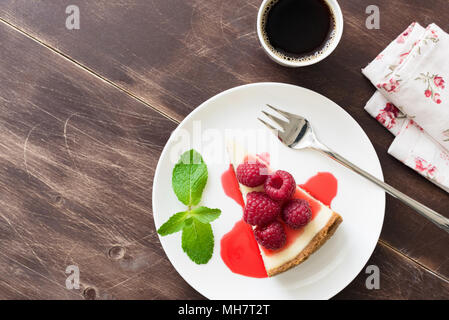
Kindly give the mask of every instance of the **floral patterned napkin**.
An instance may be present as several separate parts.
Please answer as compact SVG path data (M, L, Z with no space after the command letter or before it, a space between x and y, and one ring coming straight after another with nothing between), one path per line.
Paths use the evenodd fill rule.
M429 135L412 119L407 117L378 91L372 97L366 104L365 109L369 114L375 118L391 132L396 137L388 150L389 155L390 154L431 181L447 192L449 192L449 153Z
M361 72L379 89L367 103L365 109L397 137L387 151L392 155L448 192L449 192L449 95L445 90L445 81L449 76L449 61L447 57L449 49L449 35L433 23L425 29L417 23L413 23L399 36Z

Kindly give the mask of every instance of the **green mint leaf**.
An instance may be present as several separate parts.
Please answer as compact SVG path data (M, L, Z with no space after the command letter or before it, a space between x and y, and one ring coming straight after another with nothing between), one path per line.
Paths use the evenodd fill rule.
M208 223L213 221L219 217L222 211L218 209L212 209L205 207L201 206L194 209L190 211L179 212L170 217L157 231L160 235L164 236L170 234L175 233L182 230L185 224L185 220L192 217L199 221L203 223Z
M190 258L194 262L198 264L205 264L211 259L213 252L214 242L214 238L211 226L209 223L202 223L196 219L190 218L187 219L182 232L182 247L184 251Z
M221 213L221 209L212 209L205 207L201 206L194 209L190 211L189 216L190 216L203 223L208 223L213 221L219 217Z
M187 211L185 212L179 212L171 216L168 221L167 221L159 228L157 232L161 235L164 236L170 234L175 233L182 230L185 224L185 220L189 217Z
M192 206L196 205L200 202L203 191L207 181L208 175L207 167L199 153L192 149L181 155L180 159L173 169L172 180L172 187L179 201L188 206Z

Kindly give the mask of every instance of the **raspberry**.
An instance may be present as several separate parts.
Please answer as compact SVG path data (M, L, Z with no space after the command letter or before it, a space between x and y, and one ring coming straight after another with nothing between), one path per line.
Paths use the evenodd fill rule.
M258 243L264 247L268 249L274 250L279 249L285 244L286 240L286 234L283 226L279 221L275 221L270 224L264 227L256 227L254 231L255 238Z
M243 217L246 222L251 225L263 226L268 224L275 220L279 216L281 209L280 205L275 201L269 198L265 193L261 192L250 192L247 196L247 202L244 211Z
M249 162L245 162L237 167L236 174L238 181L242 184L249 187L255 187L263 184L267 178L267 173L268 171L267 166L259 162L255 162L251 163Z
M282 217L286 224L293 229L297 229L301 227L306 225L311 219L312 214L311 209L309 204L306 200L300 199L292 199L287 202L284 206L282 210Z
M271 199L278 201L282 201L291 198L296 188L296 184L294 179L292 175L285 171L279 170L267 178L265 182L265 191Z

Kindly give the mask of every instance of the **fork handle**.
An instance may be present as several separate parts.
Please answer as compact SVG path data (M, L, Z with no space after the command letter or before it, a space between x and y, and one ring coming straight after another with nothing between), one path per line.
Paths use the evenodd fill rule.
M396 189L384 182L378 179L369 173L355 165L343 157L336 153L332 151L324 145L319 145L321 146L314 148L339 163L364 177L382 188L389 194L394 197L400 200L439 227L449 233L449 219L445 217Z

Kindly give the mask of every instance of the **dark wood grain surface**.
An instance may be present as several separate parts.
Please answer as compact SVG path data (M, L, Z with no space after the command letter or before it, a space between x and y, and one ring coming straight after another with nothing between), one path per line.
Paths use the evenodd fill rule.
M82 298L87 287L96 290L99 298L164 298L199 297L174 270L166 258L155 233L151 212L151 195L153 174L160 152L176 123L111 86L4 24L0 22L0 40L3 45L0 54L0 120L1 124L0 161L0 272L0 297L33 298ZM79 265L82 283L79 292L67 290L65 286L67 265Z
M374 90L359 71L413 20L425 25L434 21L447 30L448 0L401 0L393 1L341 0L346 26L341 43L331 57L316 65L299 69L283 68L270 61L259 46L255 31L255 19L260 0L239 1L235 0L185 1L178 0L50 1L3 0L0 4L0 118L1 124L0 221L0 298L78 298L89 297L126 299L197 298L202 297L186 284L171 266L158 242L151 216L151 184L156 163L165 141L178 122L203 101L220 91L242 84L261 81L279 81L303 86L323 94L338 103L356 119L373 142L382 164L386 181L447 216L448 195L388 155L386 151L394 138L362 109ZM449 236L395 200L388 198L385 221L378 247L368 263L379 265L382 275L381 290L367 290L364 285L366 276L363 271L337 298L449 298ZM69 261L81 265L83 288L76 292L65 289L65 268ZM65 26L65 8L70 4L77 4L81 12L81 30L67 30ZM381 29L367 30L365 8L371 4L377 4L381 11ZM125 255L112 259L108 254L112 247Z

